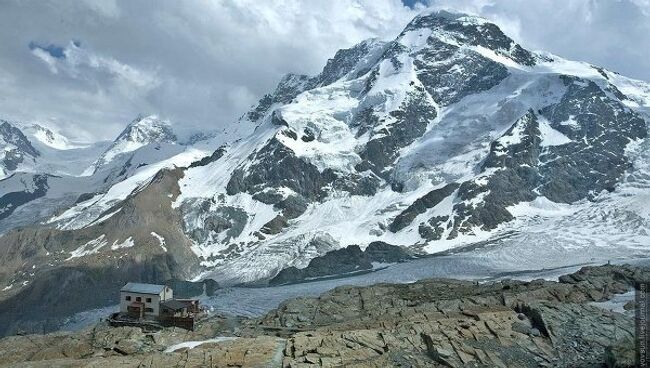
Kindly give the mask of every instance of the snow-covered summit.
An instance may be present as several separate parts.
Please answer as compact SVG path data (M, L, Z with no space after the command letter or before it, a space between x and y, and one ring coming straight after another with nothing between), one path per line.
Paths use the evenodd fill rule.
M149 115L147 116L140 116L127 125L115 140L93 165L86 170L85 175L89 175L93 173L100 167L110 162L117 156L135 151L145 146L152 144L162 144L164 143L173 144L177 143L177 138L169 122L161 119L156 115Z
M54 149L61 150L69 150L87 147L89 144L80 144L69 139L69 138L54 130L39 124L35 123L27 126L22 129L24 132L36 141Z
M33 157L39 156L39 152L35 149L22 131L16 125L4 120L0 120L0 145L2 145L3 150L6 151L10 148L19 149L23 153L27 154Z
M451 9L438 9L433 8L429 9L426 9L419 13L409 24L417 23L420 19L425 18L436 18L450 22L456 22L470 24L479 24L492 23L487 19L477 15L461 12ZM409 29L409 26L405 27Z
M21 173L26 175L55 176L77 176L107 148L107 142L82 143L71 139L57 132L56 130L34 122L8 121L0 120L0 181L15 173ZM0 193L0 198L5 193Z
M116 139L115 143L120 143L124 142L140 144L158 143L167 142L171 143L176 141L176 137L169 122L161 119L156 115L150 115L148 116L140 116L131 122L121 133Z
M127 152L132 151L138 148L151 143L172 143L176 142L176 136L173 131L169 121L160 119L157 115L151 115L147 116L139 116L129 124L115 140L112 148L121 147L118 149L114 149L115 153Z
M421 36L426 33L440 42L455 46L464 46L474 48L485 55L485 51L507 58L521 65L530 66L536 64L536 56L522 47L509 37L495 24L481 17L460 13L440 10L438 11L425 11L412 20L401 34L400 38L412 39L414 34Z

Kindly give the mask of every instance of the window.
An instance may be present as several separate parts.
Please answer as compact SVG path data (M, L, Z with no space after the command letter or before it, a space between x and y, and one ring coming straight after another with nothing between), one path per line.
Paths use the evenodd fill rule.
M127 295L125 298L126 301L131 301L131 296Z
M145 308L145 313L153 313L153 308Z
M143 301L142 300L142 298L140 297L136 297L136 301L139 302Z
M150 298L146 298L146 302L149 303L151 303L152 299Z

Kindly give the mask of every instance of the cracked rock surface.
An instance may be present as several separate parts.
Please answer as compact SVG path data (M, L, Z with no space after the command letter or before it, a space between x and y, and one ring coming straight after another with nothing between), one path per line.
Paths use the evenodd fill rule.
M215 316L202 322L194 333L174 328L152 333L144 332L137 328L112 328L102 323L81 332L6 337L0 340L0 365L15 367L369 367L595 367L633 367L634 327L631 315L611 312L590 303L609 300L613 295L628 292L636 282L650 279L650 268L606 265L597 267L586 267L573 274L560 277L559 282L540 280L529 281L505 280L481 283L444 279L428 279L409 284L381 284L365 287L338 287L316 298L290 299L262 318L251 319L228 316Z

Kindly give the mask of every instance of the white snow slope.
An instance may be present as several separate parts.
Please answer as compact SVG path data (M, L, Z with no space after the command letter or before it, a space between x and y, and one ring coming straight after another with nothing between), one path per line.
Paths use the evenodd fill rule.
M194 251L204 259L205 275L221 280L248 281L270 276L278 269L291 265L302 267L314 256L351 244L365 245L378 240L411 247L430 253L492 239L500 239L507 233L514 250L519 242L538 242L541 246L580 247L593 246L630 248L630 252L649 250L650 212L644 203L650 203L650 194L647 140L630 144L629 156L635 169L613 193L603 193L593 201L586 200L571 204L554 203L541 196L529 203L521 203L508 209L517 219L488 231L478 227L453 239L427 241L418 232L418 224L434 215L449 215L458 199L454 193L397 233L386 231L386 226L400 211L431 190L452 181L474 180L478 183L490 176L490 172L478 173L477 169L488 153L491 142L500 136L529 109L536 110L558 101L567 89L557 76L566 74L592 81L601 86L611 83L628 96L625 104L642 114L650 105L650 90L647 84L596 68L590 64L566 60L553 55L535 54L536 65L524 65L502 53L498 54L485 48L458 43L447 34L421 30L404 32L397 40L405 48L396 57L399 67L395 68L389 60L379 60L373 88L366 94L361 93L373 71L360 75L348 74L331 84L305 91L287 104L276 106L265 115L255 133L229 147L223 158L207 166L189 169L181 182L182 193L176 203L177 207L200 200L209 200L214 211L221 207L236 207L250 216L242 231L234 237L227 236L227 231L215 232L203 242L196 242ZM273 137L291 150L295 155L308 161L322 171L329 168L344 173L352 172L360 161L359 152L371 137L381 135L384 128L390 129L391 113L403 103L411 91L422 84L415 72L414 56L430 36L459 46L466 52L476 52L506 67L510 75L491 89L470 95L453 104L441 107L431 95L426 96L439 115L429 122L424 135L400 151L399 158L393 167L395 176L405 183L407 191L397 192L384 184L374 196L353 195L345 191L330 191L328 196L318 203L311 203L302 215L294 219L278 234L265 235L259 240L259 229L281 212L244 193L228 195L227 184L235 169L240 165L251 166L245 161ZM351 124L354 111L371 107L383 123L363 134ZM540 118L542 147L560 146L572 141ZM202 228L205 218L190 212L186 214L187 232ZM306 142L286 135L287 128L300 135L308 129L317 137L314 141ZM285 128L272 124L274 112L288 124ZM291 195L291 189L284 188L282 195Z

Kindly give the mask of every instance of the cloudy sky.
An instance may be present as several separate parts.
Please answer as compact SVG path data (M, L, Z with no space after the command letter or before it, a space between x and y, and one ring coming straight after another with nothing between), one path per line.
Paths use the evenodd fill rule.
M215 130L234 120L261 96L272 88L285 72L316 74L337 49L348 47L368 37L392 38L425 6L454 9L481 15L496 22L510 35L526 47L545 50L570 58L588 61L639 79L650 79L650 0L402 0L206 0L198 1L156 0L0 0L0 117L25 122L38 121L59 129L65 134L84 140L112 139L137 114L157 113L181 126Z

